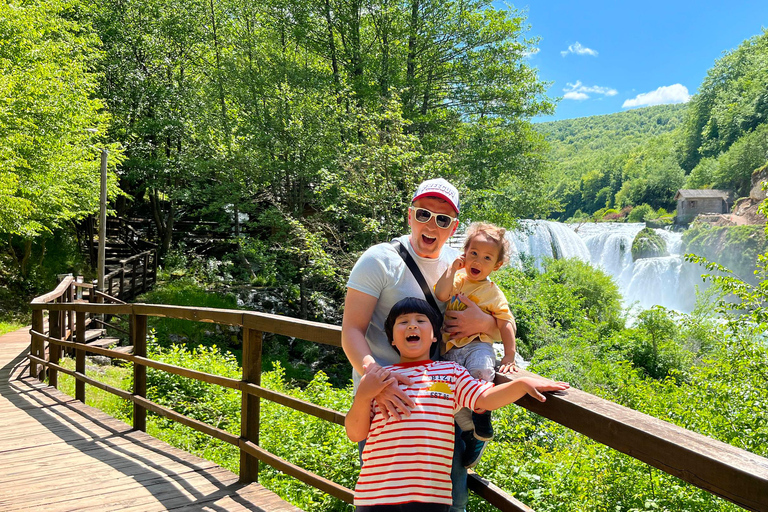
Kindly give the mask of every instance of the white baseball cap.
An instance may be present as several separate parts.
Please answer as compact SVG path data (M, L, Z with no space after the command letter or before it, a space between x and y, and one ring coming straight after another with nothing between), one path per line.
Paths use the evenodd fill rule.
M443 178L437 178L424 181L418 187L412 199L412 202L424 197L438 197L447 201L453 208L459 214L459 194L457 189L453 185Z

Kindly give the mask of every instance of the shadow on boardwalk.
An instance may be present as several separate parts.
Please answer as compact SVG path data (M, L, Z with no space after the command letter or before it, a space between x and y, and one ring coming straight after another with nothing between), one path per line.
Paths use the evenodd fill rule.
M236 475L209 462L172 447L111 417L29 377L26 356L29 343L28 327L0 337L0 485L0 509L6 512L35 509L50 511L79 510L118 510L122 511L197 510L224 511L236 510L267 511L294 511L298 510L258 484L239 485Z

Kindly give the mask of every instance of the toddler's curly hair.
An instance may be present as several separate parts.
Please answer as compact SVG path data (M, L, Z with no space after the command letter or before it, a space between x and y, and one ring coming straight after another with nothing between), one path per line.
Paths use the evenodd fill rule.
M511 251L510 243L505 236L507 229L490 223L474 222L467 228L466 237L463 248L465 253L474 238L480 235L484 235L488 239L492 241L497 245L499 252L497 262L500 261L504 264L508 262Z

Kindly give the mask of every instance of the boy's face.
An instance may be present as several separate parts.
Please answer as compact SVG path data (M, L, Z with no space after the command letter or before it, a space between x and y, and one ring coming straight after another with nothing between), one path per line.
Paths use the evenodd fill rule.
M429 354L432 343L437 341L434 335L432 324L426 315L418 313L407 313L397 317L393 327L393 338L392 345L398 349L401 357L400 362L408 362L419 361L429 359Z
M449 203L442 199L434 197L424 197L413 202L413 208L408 209L408 222L411 228L411 243L414 250L419 256L426 258L435 258L439 257L442 247L455 231L458 225L458 220L454 220L448 228L441 228L436 225L436 220L434 216L425 223L417 221L414 217L415 208L424 208L436 214L444 214L454 218L458 215Z
M486 279L492 271L498 270L503 262L499 260L499 248L497 243L482 234L479 234L470 241L465 253L465 268L468 278L473 281L481 281Z

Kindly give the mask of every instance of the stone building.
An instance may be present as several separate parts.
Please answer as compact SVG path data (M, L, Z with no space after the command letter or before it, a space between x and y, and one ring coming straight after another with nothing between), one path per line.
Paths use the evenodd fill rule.
M712 189L679 189L674 198L677 202L677 207L675 221L676 224L686 224L690 222L699 214L720 214L729 213L732 205L731 194L727 191Z

